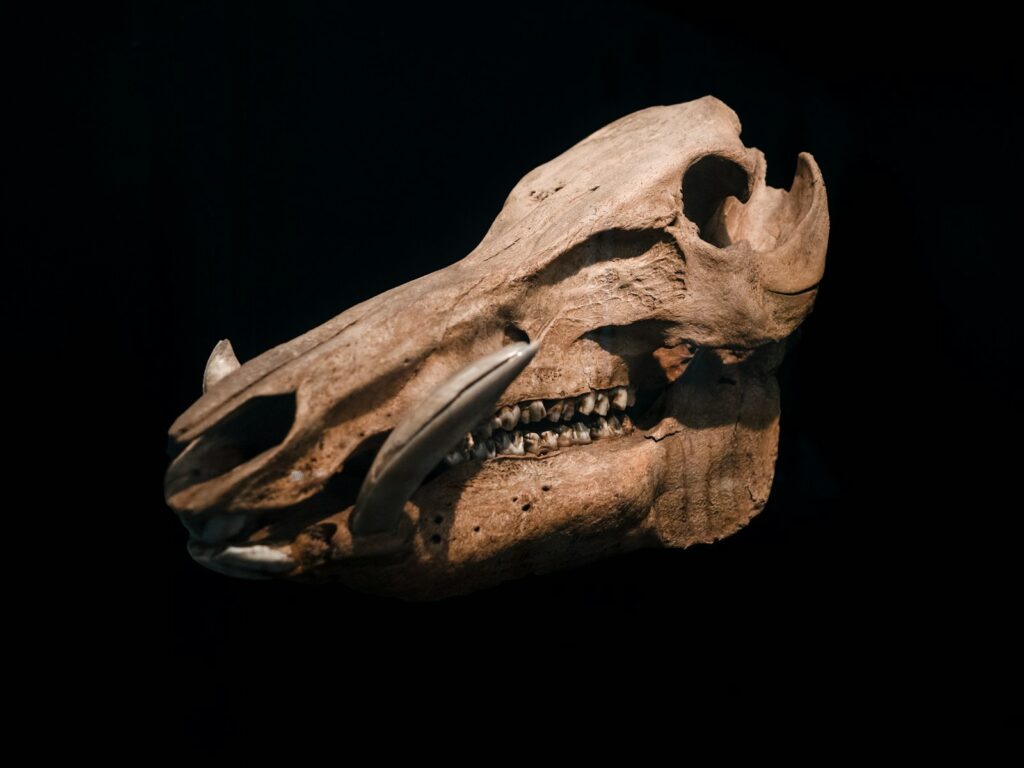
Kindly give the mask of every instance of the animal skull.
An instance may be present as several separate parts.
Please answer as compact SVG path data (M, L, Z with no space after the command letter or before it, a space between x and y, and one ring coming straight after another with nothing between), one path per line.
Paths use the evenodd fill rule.
M206 369L203 395L170 427L171 440L180 450L166 475L166 499L191 533L188 548L195 560L225 575L343 581L357 588L415 599L442 597L640 547L682 547L717 540L744 526L767 502L776 457L779 411L775 374L786 338L810 311L823 270L829 219L822 176L810 154L800 154L791 191L766 187L764 155L742 145L737 115L715 97L646 109L614 121L519 181L480 245L459 262L354 306L326 323L240 366L227 341L217 344Z

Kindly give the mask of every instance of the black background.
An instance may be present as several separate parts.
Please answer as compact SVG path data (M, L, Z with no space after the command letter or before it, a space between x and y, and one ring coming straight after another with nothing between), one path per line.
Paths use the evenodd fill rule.
M73 428L73 448L104 468L73 485L77 505L101 506L105 525L86 540L119 554L95 558L111 583L84 603L95 633L126 625L111 642L146 691L172 706L176 742L223 752L277 722L283 702L301 719L325 695L339 712L377 690L429 713L431 700L454 691L470 702L525 695L534 703L642 679L682 702L716 692L715 706L767 717L777 695L793 696L804 716L827 719L834 703L866 694L868 719L910 717L927 709L997 730L1019 720L982 691L1007 689L1015 519L1012 433L1019 344L1019 124L1009 31L991 17L900 22L873 13L826 21L694 19L663 3L605 3L452 11L283 4L230 9L220 4L135 8L44 24L42 40L13 64L31 135L15 154L30 170L20 187L6 185L5 206L14 222L7 249L31 288L13 297L24 327L59 346L59 376L39 378L35 391L63 403L48 440ZM203 363L215 341L228 336L243 361L366 298L453 262L473 249L518 178L599 127L633 110L707 95L719 96L741 116L744 142L767 153L770 184L788 187L798 151L814 153L828 186L832 226L826 274L813 312L783 370L782 436L776 480L768 507L749 527L724 542L683 552L643 552L437 604L407 604L358 595L345 589L227 580L189 561L184 531L161 501L166 428L199 394ZM71 385L102 393L84 408L66 402ZM111 374L100 361L108 351L118 360Z

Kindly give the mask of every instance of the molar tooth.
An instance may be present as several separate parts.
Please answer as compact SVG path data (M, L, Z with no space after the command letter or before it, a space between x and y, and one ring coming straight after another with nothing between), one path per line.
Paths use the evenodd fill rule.
M529 404L530 422L538 422L544 420L546 413L545 407L542 401L538 400L534 400Z
M607 418L608 428L612 435L621 435L623 430L619 419L614 413Z
M539 454L541 447L541 439L539 434L535 432L527 432L524 436L524 443L526 452L532 454Z
M604 392L599 392L596 396L596 401L594 411L601 416L607 415L610 405L608 397Z
M626 387L619 386L611 391L611 403L614 408L618 410L625 410L628 402L628 392Z
M561 418L563 406L563 400L556 400L551 405L546 408L546 414L548 419L552 422L557 423Z
M503 430L511 431L518 424L520 417L520 410L517 404L510 407L506 406L501 409L498 415L500 421L500 425Z
M575 444L587 444L591 443L591 437L588 428L581 422L575 422L573 425L573 438Z
M573 434L574 434L572 427L568 425L561 425L558 429L557 445L560 447L567 447L574 444Z
M591 414L594 410L596 399L595 393L591 391L580 397L578 401L577 408L580 414L587 415Z
M523 455L525 452L523 434L521 431L517 430L512 433L511 441L508 452L513 455Z
M603 417L598 417L595 425L590 428L590 434L592 439L601 439L613 436L612 435L607 420Z
M561 417L563 421L570 422L575 414L575 399L565 399L563 402Z
M634 431L634 427L633 423L628 414L623 414L622 419L622 426L624 434L630 434Z
M636 388L630 385L627 389L627 407L632 407L636 402Z
M554 431L546 430L541 435L541 444L544 449L551 450L555 450L559 447L558 437Z

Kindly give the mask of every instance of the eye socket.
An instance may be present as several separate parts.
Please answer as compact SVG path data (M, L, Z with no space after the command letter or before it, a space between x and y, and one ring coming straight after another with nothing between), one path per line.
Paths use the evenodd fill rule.
M691 165L684 174L682 182L683 211L685 216L697 226L702 239L718 247L724 247L730 243L723 227L713 225L722 206L729 197L735 197L745 203L749 198L749 179L745 170L733 161L716 155L707 155Z

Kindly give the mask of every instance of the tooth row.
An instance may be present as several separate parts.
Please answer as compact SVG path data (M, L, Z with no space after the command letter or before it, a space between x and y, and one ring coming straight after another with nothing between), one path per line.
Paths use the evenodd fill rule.
M456 449L446 455L445 460L448 465L455 465L467 460L492 458L497 455L514 455L539 454L574 445L589 444L596 440L632 433L635 427L627 413L620 416L613 414L606 418L599 416L591 427L578 421L559 425L557 431L547 430L540 433L534 432L492 430L493 437L467 434Z

